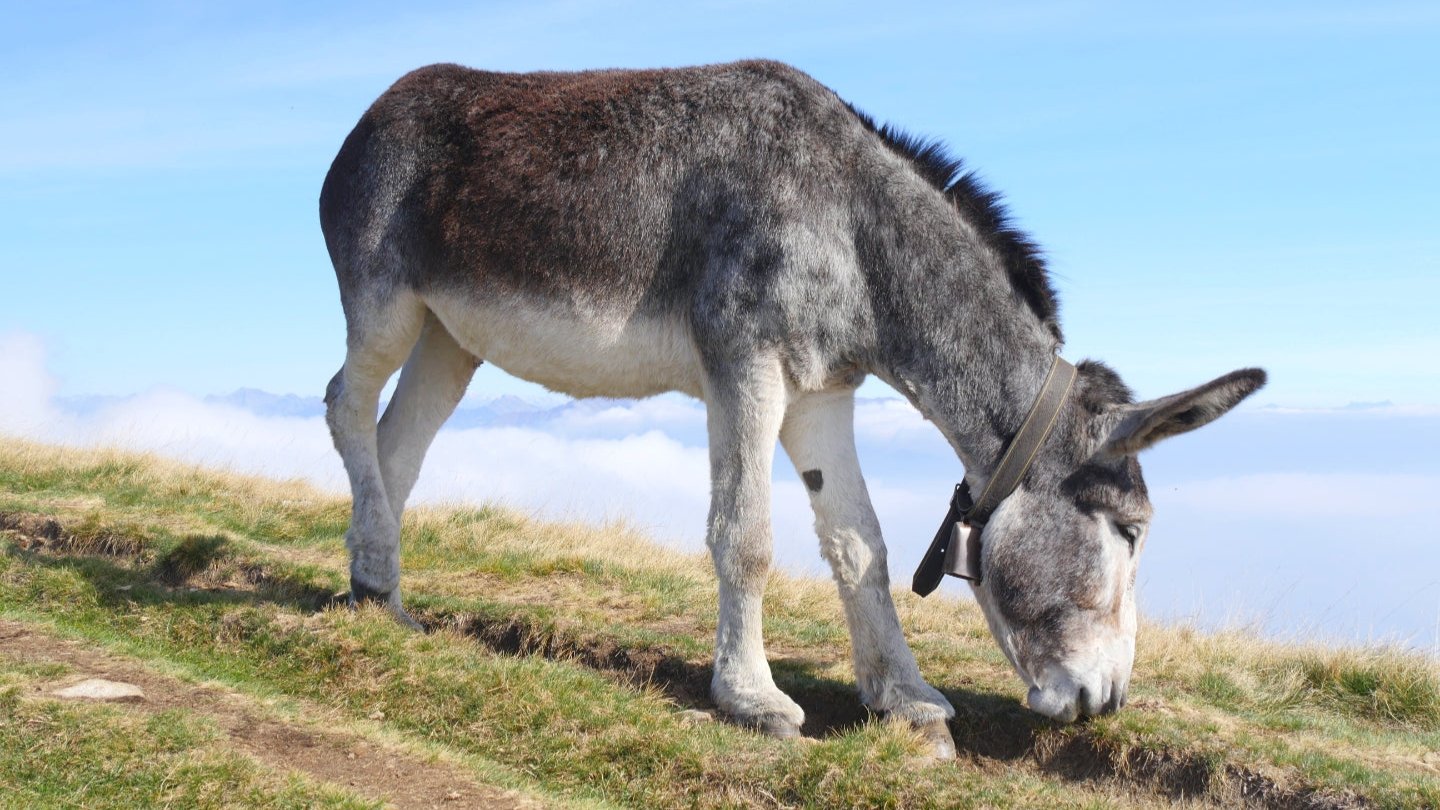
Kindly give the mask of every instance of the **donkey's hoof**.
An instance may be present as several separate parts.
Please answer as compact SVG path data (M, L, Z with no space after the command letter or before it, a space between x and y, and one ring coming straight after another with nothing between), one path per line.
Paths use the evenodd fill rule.
M917 724L911 726L921 739L926 749L928 756L936 760L953 760L956 756L956 747L946 719L940 719Z
M351 581L351 591L349 597L349 603L352 608L362 604L376 604L387 605L392 601L394 590L378 590L370 587L359 581L352 576Z
M725 713L726 719L737 725L754 730L778 739L791 739L800 738L804 715L796 704L779 710L763 710L744 713L730 712Z
M800 728L804 721L804 711L788 696L778 689L722 690L712 685L712 694L726 720L736 725L752 729L776 738L789 739L800 737Z
M348 602L350 608L354 609L363 604L372 604L384 606L396 621L409 629L424 632L424 627L407 613L402 607L398 589L386 592L374 590L352 578L350 596Z
M795 739L801 737L801 723L781 712L769 712L747 715L742 715L731 712L722 712L720 716L728 723L755 731L779 739Z
M800 724L781 714L770 714L757 719L756 729L769 736L779 739L796 739L801 737L801 728Z
M767 713L749 716L741 716L726 713L723 718L731 723L779 739L794 739L801 738L800 724L780 713Z
M422 633L426 632L425 627L406 612L403 608L395 607L390 607L391 616L400 624L410 630Z

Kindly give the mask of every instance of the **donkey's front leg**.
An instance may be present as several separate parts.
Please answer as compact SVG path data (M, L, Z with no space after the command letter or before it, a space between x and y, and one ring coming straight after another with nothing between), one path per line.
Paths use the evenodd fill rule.
M914 657L905 641L889 589L886 549L860 469L853 434L854 391L845 390L804 394L791 404L784 421L780 439L806 485L815 515L822 552L831 565L851 633L854 667L862 700L870 708L911 724L927 738L938 757L954 757L955 749L946 721L955 711L944 696L924 682Z
M762 599L771 562L770 484L775 444L785 406L786 390L778 361L767 359L741 369L712 374L706 392L712 479L712 495L707 539L719 582L719 608L712 696L720 710L735 722L781 737L798 736L804 717L802 709L775 685L765 656L762 634Z

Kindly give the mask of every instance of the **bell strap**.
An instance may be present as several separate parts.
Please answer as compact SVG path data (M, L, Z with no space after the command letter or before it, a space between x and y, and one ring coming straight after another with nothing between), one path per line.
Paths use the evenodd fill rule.
M924 597L938 586L946 572L979 582L978 552L980 536L984 526L1000 503L1017 488L1058 420L1058 416L1078 374L1074 365L1056 355L1042 387L1020 428L1007 447L979 498L971 501L968 486L964 481L957 485L948 513L913 578L912 590ZM965 556L972 559L973 576L965 576L956 565L947 566L947 553L953 539L958 539L956 529L962 523L971 532L967 540L974 545ZM949 555L953 563L957 555Z

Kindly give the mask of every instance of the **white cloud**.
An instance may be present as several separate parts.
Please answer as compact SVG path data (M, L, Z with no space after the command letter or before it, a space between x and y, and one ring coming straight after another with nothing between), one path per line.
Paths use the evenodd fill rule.
M441 431L428 456L414 497L426 502L494 500L555 516L572 516L593 520L628 519L651 528L661 538L689 540L692 547L703 531L708 501L708 455L704 449L687 447L657 431L615 439L571 439L528 428L505 427Z
M932 443L939 438L938 432L910 403L898 398L857 400L856 409L856 438L862 441L914 443Z
M571 436L596 435L627 435L656 429L670 435L703 436L706 429L706 412L703 404L687 396L672 394L637 401L623 400L603 400L592 406L566 408L546 424L548 429Z
M545 516L600 521L623 519L678 547L701 551L709 497L708 453L704 446L685 445L660 428L703 427L704 406L678 398L663 398L636 403L618 402L589 409L567 409L551 422L535 427L483 427L442 430L428 455L411 502L497 502ZM241 472L302 479L337 493L347 491L346 478L323 419L261 416L231 405L205 401L180 391L156 390L108 402L82 415L59 408L52 398L58 385L46 370L43 344L33 336L21 334L0 338L0 432L71 446L112 446L140 450ZM776 534L787 547L777 549L777 558L796 569L813 570L817 560L807 500L801 490L777 485Z
M330 490L339 489L345 481L343 470L333 450L323 420L260 416L230 405L208 403L185 393L161 389L108 402L82 416L57 407L52 397L58 385L44 367L44 351L38 339L27 335L0 336L0 378L6 382L0 392L0 432L36 440L75 446L111 446L156 452L166 456L242 471L281 477L302 477Z

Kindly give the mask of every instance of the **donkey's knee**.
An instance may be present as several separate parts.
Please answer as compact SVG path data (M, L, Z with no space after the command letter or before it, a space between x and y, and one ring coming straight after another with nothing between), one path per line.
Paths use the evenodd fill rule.
M736 586L748 590L754 587L763 588L773 562L773 542L768 529L755 529L750 531L729 533L725 537L709 537L710 552L719 577Z
M366 418L371 408L378 410L378 388L376 392L376 402L372 405L366 402L347 381L347 369L343 366L327 384L324 398L326 423L336 447L348 469L353 457L369 444L367 433L374 432L374 417Z
M343 378L344 370L342 366L331 379L327 385L323 401L327 409L337 401L343 388Z

